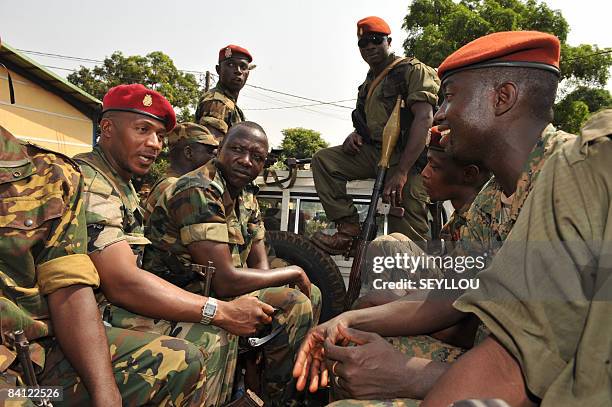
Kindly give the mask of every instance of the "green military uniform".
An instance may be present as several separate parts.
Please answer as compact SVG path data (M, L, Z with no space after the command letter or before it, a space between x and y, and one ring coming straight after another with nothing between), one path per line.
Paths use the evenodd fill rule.
M88 252L92 253L124 240L129 244L137 258L140 265L145 246L151 242L143 236L143 217L136 192L131 182L124 181L110 164L99 144L90 153L80 154L74 157L81 166L85 181L84 198L88 238ZM205 405L210 406L228 401L231 395L231 386L227 386L228 377L233 375L235 364L233 352L226 332L217 327L191 323L177 323L147 318L109 304L99 292L98 298L104 319L115 327L172 336L184 339L197 346L206 356L206 378L204 399Z
M244 114L237 104L237 101L231 97L221 83L216 86L205 93L200 100L195 115L195 119L197 123L213 128L225 135L230 127L235 124L246 120Z
M372 71L368 72L366 79L359 88L357 105L357 109L364 112L371 141L363 143L358 154L354 156L344 153L341 145L321 150L314 155L311 166L316 189L328 217L337 222L358 223L357 211L350 196L346 193L346 181L375 178L377 165L381 155L382 132L396 101L398 95L402 95L406 105L402 115L402 135L391 157L387 178L391 177L397 169L397 165L406 144L412 119L409 107L416 102L425 102L435 106L440 83L433 69L414 58L409 58L392 69L382 82L376 88L370 98L366 100L366 95L375 76ZM427 207L428 197L423 187L420 166L424 166L422 160L413 166L403 190L404 218L389 217L389 231L402 233L414 240L424 240L428 234ZM388 58L387 66L399 57L392 54Z
M189 268L192 260L187 247L194 242L208 240L228 244L235 268L247 267L247 259L253 244L264 239L265 230L256 198L257 188L253 185L246 186L235 200L229 195L225 181L216 166L216 159L181 177L173 186L166 190L158 201L147 225L147 235L152 243L145 251L145 268L191 291L201 292L203 287L200 281ZM319 289L312 285L311 301L298 290L282 287L262 289L248 295L255 295L262 301L281 309L281 313L274 319L273 329L280 324L284 329L283 333L264 345L265 373L265 384L268 401L274 404L285 404L294 397L295 391L291 376L294 357L304 336L317 321L320 313L321 299Z
M480 273L480 290L463 294L454 306L460 310L474 313L483 321L497 339L519 362L527 389L541 400L541 406L608 406L612 404L612 389L610 385L612 352L612 326L609 319L612 314L612 218L610 211L612 184L610 161L612 154L612 109L598 113L584 128L582 136L564 145L548 159L541 171L535 188L529 195L510 235L489 269Z
M526 200L547 160L575 138L573 135L560 131L549 125L544 130L540 138L530 153L517 182L517 186L511 200L505 199L501 187L494 177L486 184L474 200L462 221L463 226L459 230L460 239L456 241L451 255L455 256L487 254L490 262L507 238L517 219ZM467 351L445 343L430 336L423 335L415 337L402 338L403 346L397 348L406 355L422 357L443 362L451 362ZM393 252L385 254L391 256L395 253L407 252L417 256L421 253L413 242L402 242L401 239L395 239L401 242L401 246L394 246ZM344 406L387 406L383 402L346 400L334 404ZM488 331L482 324L477 333L475 343L480 343L488 335ZM394 400L398 406L411 406L414 401L408 400ZM425 270L428 274L436 270Z
M180 142L194 143L198 143L214 147L218 147L219 143L206 127L194 123L186 122L177 125L167 136L167 144L171 152ZM171 165L166 172L151 188L149 195L143 206L144 214L144 225L154 208L157 201L163 192L179 178L183 174L178 172L172 168L172 161Z
M146 224L158 200L165 190L176 182L181 175L177 172L172 169L173 168L168 168L164 175L152 186L148 197L143 206L143 218L144 224Z
M454 210L449 220L443 226L440 231L440 239L445 241L447 250L452 250L453 242L458 241L461 235L461 228L465 226L467 222L466 215L471 205L471 203L459 208Z
M77 165L65 156L29 144L19 143L7 130L0 128L0 389L14 384L11 373L17 368L10 334L22 328L30 342L32 358L39 383L45 386L62 386L64 390L64 402L53 402L57 405L87 405L90 401L87 389L61 351L53 335L46 296L59 289L78 284L96 288L99 284L99 275L86 253L87 238L85 216L82 198L83 180ZM106 328L113 370L125 405L132 406L150 403L157 405L201 405L205 377L203 371L204 357L198 349L182 340L156 335L145 334L114 328ZM28 401L22 401L21 405L33 405Z

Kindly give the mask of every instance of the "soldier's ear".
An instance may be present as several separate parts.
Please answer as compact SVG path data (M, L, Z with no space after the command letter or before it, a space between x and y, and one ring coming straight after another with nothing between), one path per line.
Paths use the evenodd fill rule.
M480 171L479 167L473 164L471 164L463 167L463 184L466 185L475 185L477 182L479 177Z
M100 132L100 138L109 138L112 136L112 132L113 122L110 118L106 117L102 118L99 124Z
M191 147L192 146L186 145L183 149L183 153L186 158L191 161L193 157L193 151Z
M516 104L518 97L518 89L516 84L512 82L506 82L499 85L495 88L495 101L494 110L496 116L500 116L509 111Z

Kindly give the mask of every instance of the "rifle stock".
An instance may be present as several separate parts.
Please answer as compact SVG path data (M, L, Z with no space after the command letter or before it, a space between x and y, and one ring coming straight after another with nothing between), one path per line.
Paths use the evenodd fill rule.
M402 101L398 95L396 103L392 112L383 131L383 138L381 156L377 170L377 174L367 215L362 227L360 235L357 241L353 242L356 247L356 253L351 268L349 279L349 285L345 299L345 310L350 309L353 303L357 298L359 294L361 286L361 272L365 262L365 257L368 243L376 237L376 210L378 202L381 197L384 187L384 181L389 164L389 160L397 142L400 132L400 112Z

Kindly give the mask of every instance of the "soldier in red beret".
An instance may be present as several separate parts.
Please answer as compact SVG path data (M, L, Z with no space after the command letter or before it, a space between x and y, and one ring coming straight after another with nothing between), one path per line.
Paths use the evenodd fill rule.
M356 108L352 114L354 129L342 145L320 150L313 157L311 166L316 189L328 217L336 223L338 231L333 237L318 231L311 239L315 244L329 253L340 254L347 252L354 237L359 236L360 230L358 211L346 191L347 180L376 178L376 163L380 158L383 129L399 95L406 105L402 108L401 136L392 155L383 193L383 200L405 208L404 218L390 217L389 222L389 232L399 232L416 241L424 241L428 238L429 226L427 220L427 197L420 174L426 160L424 149L427 132L432 123L433 108L437 103L439 82L434 69L411 57L399 57L391 52L391 29L382 18L371 16L359 20L357 24L357 43L362 57L370 69L363 84L359 88Z
M552 292L575 292L568 282L593 280L595 259L580 266L566 252L572 279L555 278L554 259L547 259L549 268L541 269L543 252L524 257L515 253L504 244L490 268L479 273L480 286L486 285L489 296L483 299L481 291L433 290L424 301L397 301L374 309L345 313L317 328L304 342L301 355L310 355L319 359L313 366L330 369L335 376L334 383L355 398L391 398L400 396L426 400L422 405L445 406L466 397L498 397L514 405L530 405L548 397L548 405L579 405L559 402L578 395L573 390L576 355L589 351L575 347L582 339L581 322L569 327L566 321L585 321L589 316L588 301L565 307L561 298L551 307L522 302L523 295L537 293L536 302ZM477 196L466 215L466 225L462 227L458 250L450 254L455 258L469 256L473 258L496 252L516 226L524 236L542 237L549 235L558 241L563 236L591 236L593 224L583 220L609 211L605 204L576 218L576 209L549 195L548 186L540 182L549 168L548 182L572 179L573 164L586 160L593 150L593 162L597 161L596 146L605 151L608 132L590 136L596 138L577 143L576 137L557 130L550 124L559 77L560 40L550 34L528 31L494 33L473 41L448 57L438 68L445 99L435 117L441 131L450 130L450 136L442 140L451 156L460 161L480 162L493 172L494 177ZM395 351L379 334L424 335L456 326L476 314L483 322L475 341L476 347L460 358L453 367L437 354L430 360ZM533 217L521 208L530 206L533 191L542 191L541 206L551 208ZM586 183L584 189L598 190L590 196L607 196L610 190L604 180L597 185ZM602 389L606 380L603 364L598 364L596 385ZM605 405L606 390L593 394L593 405ZM296 362L295 374L301 374L299 383L304 383L304 357ZM323 365L317 346L328 335L324 351L327 364ZM514 300L508 305L493 301L500 292ZM551 161L564 170L564 176L557 179L554 170L547 167ZM530 223L546 217L550 220L543 230ZM595 328L589 332L592 346L600 346ZM603 306L593 317L603 321L606 310ZM332 345L347 342L361 344L350 348ZM582 194L579 205L588 205L590 197ZM595 229L601 234L603 222L598 218ZM576 290L592 291L590 282ZM570 195L568 189L559 188L559 194ZM328 378L322 370L314 378ZM566 209L563 214L554 214L559 207ZM539 286L549 279L555 280L552 284ZM598 176L609 171L598 168ZM586 398L591 392L581 391ZM562 393L566 399L555 398ZM468 269L468 275L478 271ZM520 286L523 291L512 291Z
M135 175L145 175L162 149L164 137L175 127L175 113L167 99L160 94L139 84L114 86L104 97L99 142L90 153L80 154L75 157L81 168L84 178L84 202L88 236L87 253L99 273L101 292L98 297L105 321L114 327L190 339L184 356L189 363L176 364L176 372L206 376L198 381L198 387L191 389L191 394L184 394L180 383L175 383L175 388L169 391L173 396L169 401L178 405L220 405L230 400L232 390L224 387L224 383L231 382L234 372L232 361L237 350L228 345L228 334L245 335L254 333L261 324L270 323L273 308L252 297L239 299L229 302L190 293L141 268L144 248L151 242L144 236L143 216L138 197L130 179ZM166 364L166 356L174 347L172 339L155 343L151 351ZM191 361L191 349L196 355L201 353L207 357L196 366ZM154 373L150 380L157 380ZM181 341L175 346L184 346Z
M219 51L218 64L215 68L219 76L217 85L213 88L204 93L198 104L195 115L196 122L207 127L220 141L232 125L245 120L244 114L237 104L237 100L240 92L247 82L250 70L254 67L251 63L253 59L249 51L242 47L230 44L224 47Z

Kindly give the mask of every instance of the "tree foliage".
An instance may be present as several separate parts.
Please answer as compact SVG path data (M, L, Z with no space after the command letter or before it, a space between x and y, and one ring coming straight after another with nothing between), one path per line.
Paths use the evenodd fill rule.
M588 118L590 114L604 108L612 108L612 96L608 90L592 88L584 86L580 86L563 98L555 107L555 124L566 132L577 133Z
M182 72L178 70L169 56L159 51L149 53L145 56L134 55L125 57L121 52L117 51L105 59L103 63L92 68L81 67L78 71L68 75L67 79L71 82L97 98L102 99L104 95L111 87L124 84L140 83L159 92L167 98L174 108L179 111L177 121L183 121L192 120L190 110L195 108L200 92L197 80L193 74Z
M605 97L593 97L591 102L578 103L577 96L587 94L592 95L610 92L595 88L605 86L608 81L612 64L612 55L609 49L603 49L591 44L584 44L574 47L565 43L570 29L569 25L559 10L553 10L547 4L533 0L463 0L457 3L451 0L413 0L402 26L409 34L403 45L407 55L413 55L428 65L437 66L450 54L467 43L481 36L494 32L514 30L535 30L555 34L562 42L560 68L562 73L563 85L560 94L568 94L557 106L556 124L566 129L574 129L577 124L591 113L605 106L597 103L604 101Z
M285 158L291 157L296 158L310 158L317 150L330 146L327 142L323 140L320 133L314 130L299 127L297 128L290 128L282 130L283 138L281 146Z

